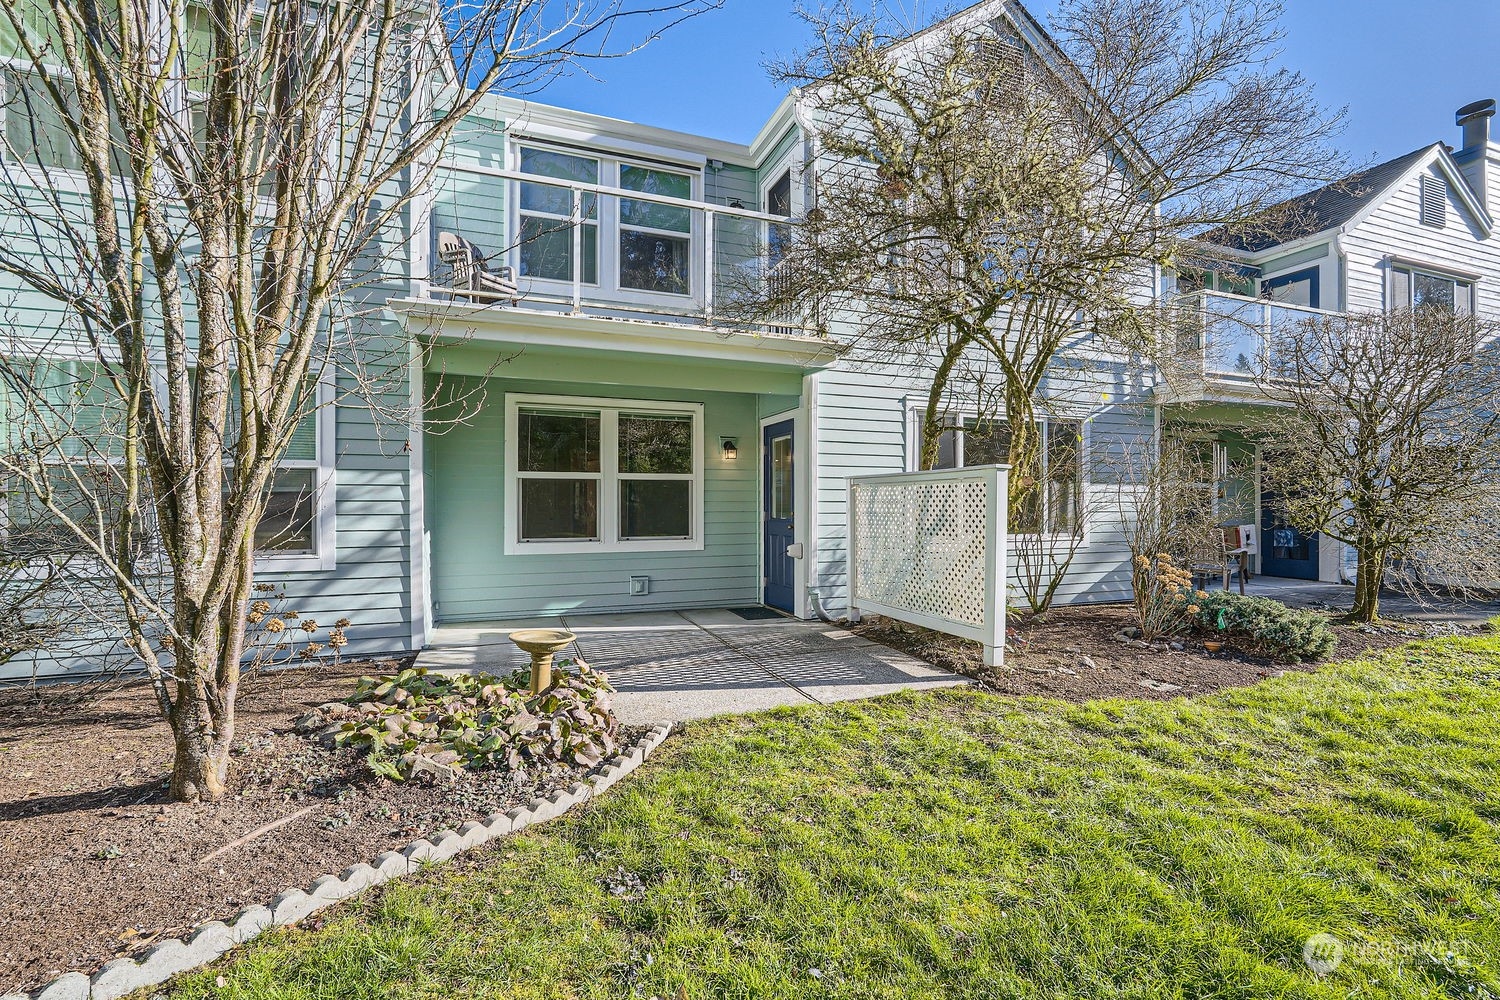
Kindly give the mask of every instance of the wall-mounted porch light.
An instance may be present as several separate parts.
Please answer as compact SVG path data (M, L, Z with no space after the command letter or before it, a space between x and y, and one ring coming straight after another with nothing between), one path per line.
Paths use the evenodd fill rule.
M726 461L735 461L738 457L738 449L736 439L729 437L720 437L722 458Z

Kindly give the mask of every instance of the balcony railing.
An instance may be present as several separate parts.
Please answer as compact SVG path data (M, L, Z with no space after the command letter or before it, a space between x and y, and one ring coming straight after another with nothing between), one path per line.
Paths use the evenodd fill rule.
M1227 388L1251 389L1257 381L1265 376L1271 349L1292 327L1309 320L1334 314L1325 310L1201 289L1176 298L1175 360L1188 380L1216 383Z
M494 191L493 203L460 213L451 208L434 211L432 268L424 289L428 297L589 315L796 335L810 333L800 315L754 315L747 308L779 279L777 242L792 220L747 209L512 171L470 166L444 165L445 172L479 182L478 191Z

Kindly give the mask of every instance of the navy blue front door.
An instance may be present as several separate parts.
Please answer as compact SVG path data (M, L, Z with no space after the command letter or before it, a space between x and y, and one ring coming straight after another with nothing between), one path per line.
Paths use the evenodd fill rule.
M1261 574L1267 576L1314 580L1318 580L1318 540L1316 536L1305 535L1286 521L1276 508L1275 498L1268 494L1263 496L1261 541Z
M763 431L763 541L764 577L763 600L766 605L790 612L794 611L795 560L787 554L787 548L794 543L795 496L793 465L793 421L787 420L766 426Z

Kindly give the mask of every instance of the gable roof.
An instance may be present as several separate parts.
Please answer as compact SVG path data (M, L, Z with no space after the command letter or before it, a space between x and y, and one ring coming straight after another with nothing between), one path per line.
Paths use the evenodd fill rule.
M1415 171L1434 162L1448 177L1460 198L1476 217L1488 235L1491 221L1443 143L1435 142L1398 157L1356 172L1313 191L1275 204L1261 213L1262 227L1211 230L1198 239L1244 253L1253 254L1339 228L1361 219L1374 209Z

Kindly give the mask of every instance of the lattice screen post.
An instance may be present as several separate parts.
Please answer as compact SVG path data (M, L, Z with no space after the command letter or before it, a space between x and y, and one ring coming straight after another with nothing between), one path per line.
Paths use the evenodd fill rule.
M987 635L983 642L983 659L985 666L997 668L1003 666L1006 637L1006 602L1008 575L1006 560L1008 549L1008 466L994 466L985 470L989 475L987 486L985 572L985 629Z

